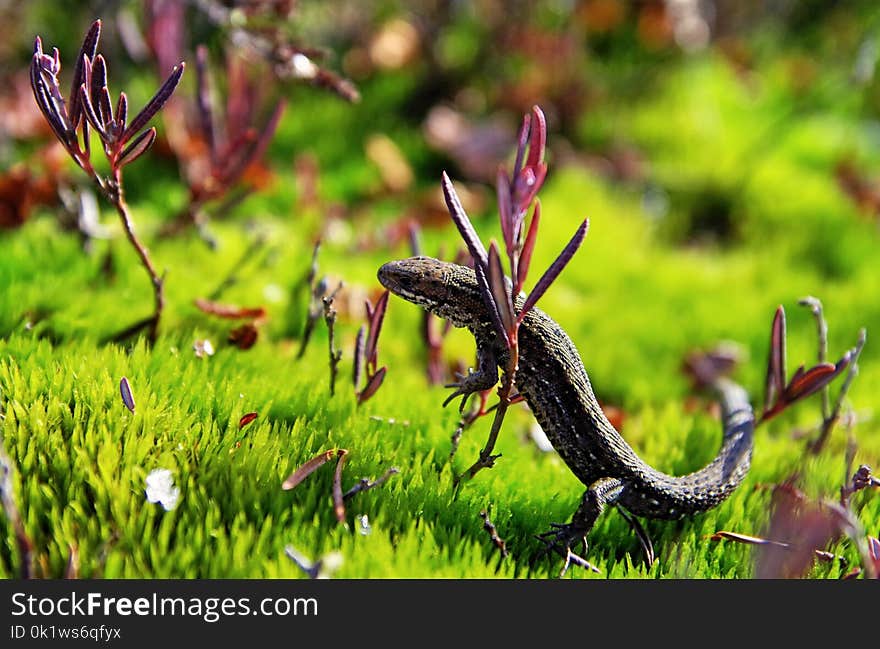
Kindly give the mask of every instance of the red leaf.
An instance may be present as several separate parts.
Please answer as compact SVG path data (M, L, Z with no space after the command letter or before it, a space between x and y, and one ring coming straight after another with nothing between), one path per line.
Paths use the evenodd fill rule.
M765 381L765 410L769 410L776 401L782 394L785 389L785 383L786 325L784 308L780 304L775 313L771 329L770 348L768 359L768 366Z
M239 421L239 428L240 430L255 420L258 416L258 412L251 412L242 416Z
M540 221L541 210L540 201L536 201L535 205L518 264L515 293L519 293L525 282L530 264L536 240L537 232Z
M252 348L257 341L259 332L256 326L252 323L246 323L231 330L228 337L229 342L233 344L241 350L247 350Z
M523 121L518 135L516 155L513 170L514 174L514 178L518 177L522 169L525 158L525 152L529 139L531 124L531 115L527 114L523 116Z
M117 161L117 167L121 168L126 165L132 163L150 148L156 139L156 131L155 127L151 127L136 137L123 152Z
M512 344L516 326L515 315L511 297L508 291L496 243L492 241L490 245L488 256L488 281L493 300L503 326L503 331L508 347Z
M226 319L260 319L266 316L265 308L261 307L248 308L231 305L223 304L200 298L194 301L195 306L205 313Z
M370 398L377 392L383 381L388 367L383 366L373 375L369 378L365 387L358 395L358 404L361 404Z
M516 243L514 239L513 222L514 217L511 203L510 180L507 173L503 168L499 168L497 175L497 184L496 186L500 223L507 252L509 254L515 249Z
M366 346L366 356L368 363L375 365L377 356L377 346L379 334L380 334L389 297L389 291L385 290L377 301L370 314L369 333Z
M337 451L332 449L320 454L309 460L294 471L282 484L282 489L287 490L293 489L318 468L328 461Z
M538 168L545 155L547 129L545 116L539 105L534 105L531 112L532 118L530 126L529 142L529 155L525 166ZM543 177L537 184L543 181Z
M120 94L117 102L116 113L116 123L118 127L117 133L124 129L127 118L127 96L125 92L120 92Z
M811 395L825 386L843 370L845 366L841 366L839 370L834 364L828 363L824 363L813 367L804 373L800 367L798 372L785 389L784 398L786 402L791 403L795 401Z

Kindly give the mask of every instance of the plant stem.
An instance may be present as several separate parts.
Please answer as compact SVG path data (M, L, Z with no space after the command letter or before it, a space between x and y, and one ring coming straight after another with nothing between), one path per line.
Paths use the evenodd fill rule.
M475 463L463 473L456 477L455 483L459 484L463 479L470 480L481 470L485 468L491 468L500 454L492 455L506 412L511 402L510 396L514 383L514 379L518 363L518 348L515 344L510 350L509 360L504 374L499 392L499 399L489 436Z
M827 339L828 331L827 324L824 317L821 301L812 296L808 296L798 301L800 305L809 307L816 321L817 328L818 350L817 359L820 364L826 362L827 352ZM821 404L823 421L827 421L830 416L830 386L825 386L822 390L822 399Z
M106 197L114 206L121 219L127 238L135 250L150 278L154 294L154 311L152 316L140 322L134 330L128 329L127 333L133 333L143 327L148 327L148 340L151 345L156 342L160 320L165 305L164 288L164 276L158 274L151 260L147 249L140 241L135 232L123 191L120 172L116 171L112 180L103 183L98 177L98 185Z
M819 453L823 448L834 426L838 421L845 397L853 380L858 373L858 359L866 341L866 329L861 329L844 382L841 387L832 410L823 420L821 427L819 436L808 445L809 451L814 455Z

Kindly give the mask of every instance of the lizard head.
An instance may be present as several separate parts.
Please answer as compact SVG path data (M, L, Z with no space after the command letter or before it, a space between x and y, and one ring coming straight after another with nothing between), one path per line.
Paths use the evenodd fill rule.
M386 263L378 270L378 279L385 288L402 298L417 305L442 318L450 320L454 326L473 329L484 325L488 320L488 315L480 294L473 270L467 267L442 261L428 257L414 257Z

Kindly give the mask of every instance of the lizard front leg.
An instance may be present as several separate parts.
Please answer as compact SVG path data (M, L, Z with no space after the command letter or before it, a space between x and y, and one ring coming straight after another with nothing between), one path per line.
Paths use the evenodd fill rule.
M597 568L571 550L581 543L587 553L587 537L594 524L607 505L615 503L623 491L624 485L619 479L609 477L600 479L592 483L586 491L578 508L568 524L551 524L551 530L537 537L545 543L547 551L554 551L565 559L565 563L559 577L564 576L572 563L599 573Z
M477 345L477 371L472 370L466 375L457 374L458 381L445 386L455 389L443 403L444 407L459 396L463 397L459 410L463 412L467 399L472 393L486 391L498 383L498 361L491 344L480 337L476 337Z

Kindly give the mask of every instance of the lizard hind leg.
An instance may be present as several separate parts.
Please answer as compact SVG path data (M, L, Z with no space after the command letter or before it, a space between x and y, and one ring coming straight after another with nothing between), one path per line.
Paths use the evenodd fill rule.
M624 488L623 482L618 479L609 477L600 479L592 483L583 495L580 505L572 517L571 522L565 524L551 523L551 530L537 537L545 544L545 552L554 551L564 559L564 565L560 573L560 577L564 576L570 566L574 564L599 573L597 568L582 557L573 552L573 548L583 545L585 554L588 548L587 536L606 506L617 501Z

